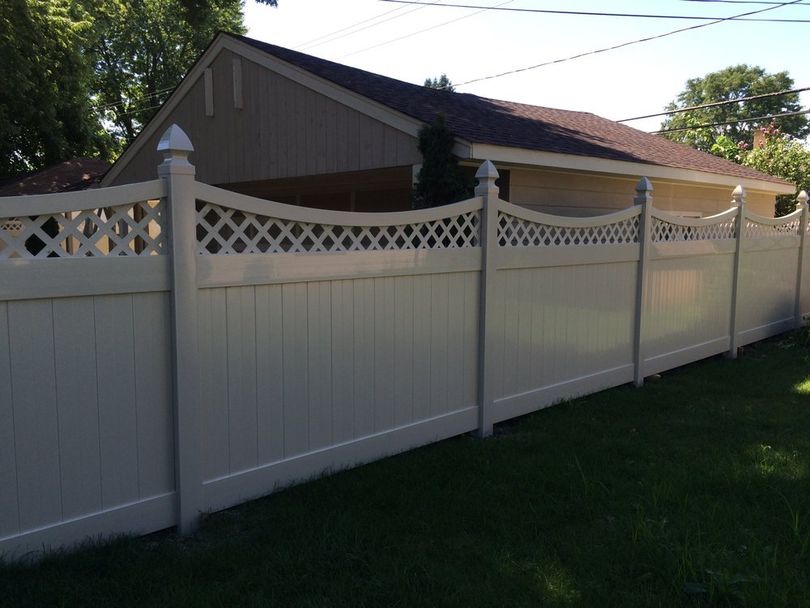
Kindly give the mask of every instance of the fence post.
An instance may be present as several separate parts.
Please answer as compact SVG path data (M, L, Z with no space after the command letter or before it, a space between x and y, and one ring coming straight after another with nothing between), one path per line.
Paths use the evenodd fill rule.
M726 356L733 359L737 357L738 345L738 307L740 287L742 254L745 235L746 221L745 203L746 193L742 185L738 185L732 192L732 206L737 207L738 211L736 222L736 242L732 281L732 296L730 316L730 347Z
M493 260L497 250L497 232L499 188L494 184L499 175L493 163L487 160L477 170L475 177L479 182L474 191L475 195L483 197L483 205L481 215L481 267L479 321L479 374L478 391L479 397L478 436L483 437L491 436L493 430L493 407L495 395L493 389L493 335L491 307L497 295L495 291L495 277L496 267Z
M641 177L636 186L636 195L634 199L634 204L641 205L641 213L639 217L639 233L638 238L640 248L637 281L634 346L634 383L638 388L644 384L644 354L643 350L644 324L643 320L646 304L649 260L651 245L652 218L651 214L653 203L653 186L647 177Z
M202 508L201 439L198 405L199 395L199 367L197 343L196 223L195 168L188 162L188 154L194 150L188 137L178 125L174 124L166 130L156 148L163 153L164 159L157 174L167 182L168 247L171 258L171 274L173 401L175 425L175 466L177 509L177 527L180 534L191 534L197 529Z
M802 326L802 310L803 278L805 259L807 252L808 207L808 195L806 191L802 190L797 197L796 209L802 212L799 228L800 232L800 244L798 256L797 278L797 282L795 306L795 323L797 328ZM810 289L810 286L805 287Z

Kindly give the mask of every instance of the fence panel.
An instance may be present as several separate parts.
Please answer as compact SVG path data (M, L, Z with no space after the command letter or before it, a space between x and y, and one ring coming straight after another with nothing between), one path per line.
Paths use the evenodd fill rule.
M278 486L476 429L481 436L492 432L492 423L533 411L558 401L642 378L789 329L808 306L810 265L801 232L807 225L806 209L776 220L746 213L743 188L734 190L735 208L710 218L684 219L653 209L650 180L639 180L635 207L597 218L565 218L534 212L499 200L494 165L481 166L476 198L444 207L403 213L365 214L305 209L248 197L196 182L187 157L192 145L176 125L162 138L161 180L110 189L0 200L0 552L17 556L41 547L70 544L88 536L148 532L177 524L181 534L196 529L201 511L220 509L269 492Z
M398 451L476 428L478 322L480 198L432 210L399 214L360 214L314 211L236 195L221 189L198 187L199 278L198 304L202 386L200 392L206 420L203 431L206 454L204 481L207 508L221 508L270 491L275 485Z
M740 293L740 318L738 328L739 344L744 345L791 329L796 324L795 307L800 239L801 211L796 211L791 214L780 218L767 218L746 212L744 243L741 264Z
M500 421L549 405L561 399L591 392L630 381L633 376L633 348L634 308L639 252L638 241L639 207L601 217L584 219L564 218L533 212L498 200L498 246L495 255L497 301L493 307L494 323L497 334L494 378L496 395L494 421Z
M652 246L644 311L645 329L643 339L644 348L643 375L650 375L709 356L727 351L729 347L730 309L733 296L733 273L737 209L732 209L712 217L695 219L677 217L657 209L652 212Z
M4 244L0 256L0 436L0 552L19 554L40 548L45 543L56 545L89 535L136 531L147 532L171 526L174 520L173 418L171 400L171 371L168 358L171 339L167 268L162 249L162 181L95 192L82 198L75 195L11 198L0 201L0 242Z

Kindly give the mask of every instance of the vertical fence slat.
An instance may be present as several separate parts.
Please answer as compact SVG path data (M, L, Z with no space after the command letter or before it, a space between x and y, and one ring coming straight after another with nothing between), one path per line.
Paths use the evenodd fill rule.
M50 300L33 300L9 303L9 334L15 430L18 435L16 442L20 528L24 530L60 521L62 517L61 488L57 415L57 394L55 382L52 304Z
M17 466L15 450L15 430L11 378L11 357L9 343L8 304L0 301L0 489L0 537L10 535L19 532L19 520L17 486Z
M63 517L70 518L100 510L101 503L100 457L98 417L98 397L96 379L96 355L94 339L94 318L92 298L60 298L53 301L56 384L58 395L59 440L62 483Z
M333 440L338 443L351 440L355 436L354 423L354 377L355 373L354 338L354 296L353 281L349 280L333 281L331 301L333 306L332 321L332 394L333 398L332 419Z
M413 420L413 339L414 311L412 277L398 277L395 283L395 304L396 308L394 346L395 344L394 407L395 425L400 426Z
M138 496L137 422L135 400L133 316L131 295L95 296L94 301L95 332L99 410L99 424L101 459L101 482L103 507L108 508L135 500Z
M283 350L282 287L278 285L256 287L256 311L257 387L258 401L257 405L258 457L260 463L268 463L283 458L284 451L283 416L283 379L284 359Z
M168 308L168 294L162 293L136 294L134 301L134 329L136 404L138 423L137 449L138 453L140 496L145 498L171 491L174 487L173 421L171 395L170 353L171 349L171 321ZM203 415L202 409L198 408L199 416Z

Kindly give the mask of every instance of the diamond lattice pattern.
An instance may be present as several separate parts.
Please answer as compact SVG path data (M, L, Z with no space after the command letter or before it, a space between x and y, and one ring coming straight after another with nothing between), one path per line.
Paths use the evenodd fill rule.
M653 218L651 230L651 237L653 242L674 242L715 240L734 239L736 235L736 216L720 222L701 226L686 226L665 221L658 218Z
M388 226L359 226L307 223L253 214L208 203L198 203L197 222L198 252L203 255L210 254L326 252L398 250L409 249L440 249L474 247L479 246L480 214L475 211L432 221Z
M592 227L567 227L542 224L529 221L504 213L499 213L498 222L498 245L504 247L548 247L576 245L630 244L638 242L639 217L635 216L618 222Z
M120 206L34 216L0 219L0 258L102 257L113 256L143 256L163 254L165 237L163 205L162 201L155 200L128 204Z
M745 238L758 238L789 235L800 235L801 219L797 218L775 226L765 224L761 224L750 219L746 220L745 229Z

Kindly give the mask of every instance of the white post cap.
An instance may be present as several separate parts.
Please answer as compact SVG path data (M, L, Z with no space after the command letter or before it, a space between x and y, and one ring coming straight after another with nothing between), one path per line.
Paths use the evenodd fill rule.
M162 152L164 157L163 163L158 168L159 175L163 175L169 173L194 173L194 167L188 161L188 154L195 150L187 134L176 124L172 124L163 134L157 146L157 151Z
M496 179L500 176L492 161L486 160L481 165L476 172L475 177L479 182L475 189L475 196L486 196L499 197L499 189L495 184Z

